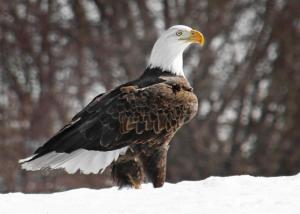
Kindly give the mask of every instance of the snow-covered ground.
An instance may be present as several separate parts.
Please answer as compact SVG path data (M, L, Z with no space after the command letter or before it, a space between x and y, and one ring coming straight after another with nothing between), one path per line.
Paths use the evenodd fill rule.
M73 214L91 214L95 213L108 214L119 214L123 213L134 214L165 214L169 213L176 214L186 214L190 213L197 214L255 214L300 214L300 172L299 175L283 177L272 177L268 178L262 177L243 176L221 177L211 177L201 181L186 181L175 184L167 184L162 188L154 190L150 184L144 185L141 190L125 189L119 190L115 188L97 190L89 189L78 189L59 193L47 194L28 194L18 193L0 194L0 214L28 213L33 214L58 214L62 213Z

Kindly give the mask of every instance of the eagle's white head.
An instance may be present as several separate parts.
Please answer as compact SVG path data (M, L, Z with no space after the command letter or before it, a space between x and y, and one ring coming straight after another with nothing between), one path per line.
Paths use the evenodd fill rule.
M184 25L176 25L171 27L162 34L156 42L152 50L150 58L148 67L152 68L157 67L161 68L164 71L168 71L177 75L184 76L183 69L183 55L182 57L184 51L190 44L195 43L199 44L202 46L204 45L205 39L202 33Z

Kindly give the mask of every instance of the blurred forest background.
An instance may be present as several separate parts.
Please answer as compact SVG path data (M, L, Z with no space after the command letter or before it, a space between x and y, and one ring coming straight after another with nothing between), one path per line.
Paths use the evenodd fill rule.
M68 175L63 171L45 172L24 172L16 161L29 155L96 95L119 84L137 77L143 72L152 47L160 32L174 24L185 24L201 31L206 37L207 42L203 49L193 46L184 55L185 72L201 102L198 117L178 132L173 141L169 152L167 180L171 182L200 179L213 175L221 175L248 174L265 176L288 175L300 172L300 0L113 0L0 0L0 192L20 191L29 192L48 192L80 187L89 187L98 188L112 185L108 170L102 175Z

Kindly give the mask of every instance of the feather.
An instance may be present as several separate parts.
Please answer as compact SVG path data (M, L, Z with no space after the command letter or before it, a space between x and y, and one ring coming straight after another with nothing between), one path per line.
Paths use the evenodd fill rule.
M58 153L54 151L51 152L35 159L31 160L34 156L24 159L18 161L21 163L23 169L33 171L45 169L63 169L71 174L75 173L79 170L84 174L88 174L92 173L95 174L99 173L99 171L103 172L112 162L117 160L120 155L124 155L126 152L128 147L123 147L123 148L111 151L97 151L81 149L76 150L71 153Z

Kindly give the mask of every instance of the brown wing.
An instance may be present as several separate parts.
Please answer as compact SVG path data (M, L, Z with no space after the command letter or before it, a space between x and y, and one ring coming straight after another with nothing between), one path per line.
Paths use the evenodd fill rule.
M118 88L108 93L98 96L84 109L75 116L69 125L65 126L61 131L35 152L35 158L51 151L64 152L70 152L82 148L89 150L98 150L102 151L113 150L135 143L144 143L161 137L169 133L175 132L184 122L190 114L190 106L186 104L194 101L194 97L189 95L192 93L181 90L175 93L173 87L165 83L160 83L143 88L139 88L135 86L126 86Z
M107 149L111 150L134 143L142 143L156 139L170 132L174 132L183 124L186 111L185 112L184 98L179 94L175 94L171 86L164 83L158 84L139 89L133 86L126 86L119 89L119 93L115 98L105 105L105 107L102 111L98 113L97 118L98 123L82 131L85 135L87 139L98 139L101 146ZM93 145L87 149L102 149L100 148L93 148Z

